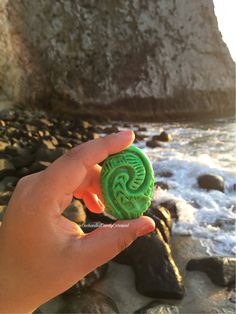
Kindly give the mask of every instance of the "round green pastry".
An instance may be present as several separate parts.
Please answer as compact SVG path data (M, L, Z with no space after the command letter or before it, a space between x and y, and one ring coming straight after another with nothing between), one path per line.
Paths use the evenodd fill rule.
M150 205L154 188L154 173L150 162L147 156L138 148L132 145L127 149L116 154L109 156L103 163L101 174L101 187L105 205L105 212L119 219L133 219L142 215Z

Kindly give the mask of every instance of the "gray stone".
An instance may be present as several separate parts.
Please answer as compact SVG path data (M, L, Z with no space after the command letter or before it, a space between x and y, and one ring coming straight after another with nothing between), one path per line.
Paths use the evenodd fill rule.
M184 1L147 0L141 1L128 0L120 1L113 0L100 3L96 1L83 1L65 0L53 2L49 0L34 1L30 0L12 1L2 0L0 4L1 35L0 50L0 82L1 88L0 99L2 104L11 103L29 103L42 105L42 99L47 100L45 105L58 111L76 111L114 117L121 119L143 119L162 120L168 118L222 116L222 114L234 114L234 64L219 31L212 0Z

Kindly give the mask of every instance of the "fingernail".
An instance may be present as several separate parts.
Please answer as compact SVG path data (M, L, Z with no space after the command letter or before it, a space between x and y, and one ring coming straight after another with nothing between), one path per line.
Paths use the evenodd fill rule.
M152 224L150 221L147 221L143 222L143 223L138 230L138 236L142 236L153 231L155 228L155 226L154 221Z
M99 207L100 205L100 208L104 210L105 206L104 205L99 198L98 201L97 200Z

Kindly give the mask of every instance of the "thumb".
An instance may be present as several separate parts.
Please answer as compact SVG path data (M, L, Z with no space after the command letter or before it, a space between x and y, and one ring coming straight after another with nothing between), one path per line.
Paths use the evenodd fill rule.
M109 225L105 225L86 235L78 240L81 241L79 246L78 257L80 261L80 265L83 266L83 270L87 273L91 271L97 267L109 261L127 247L137 238L154 230L155 228L155 223L151 218L144 216L137 219L118 221L116 223Z

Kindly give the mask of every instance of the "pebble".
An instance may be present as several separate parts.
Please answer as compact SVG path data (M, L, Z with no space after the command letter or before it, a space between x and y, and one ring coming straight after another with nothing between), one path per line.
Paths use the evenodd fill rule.
M0 180L6 176L8 176L14 174L15 170L15 167L14 166L8 159L4 158L0 158Z

